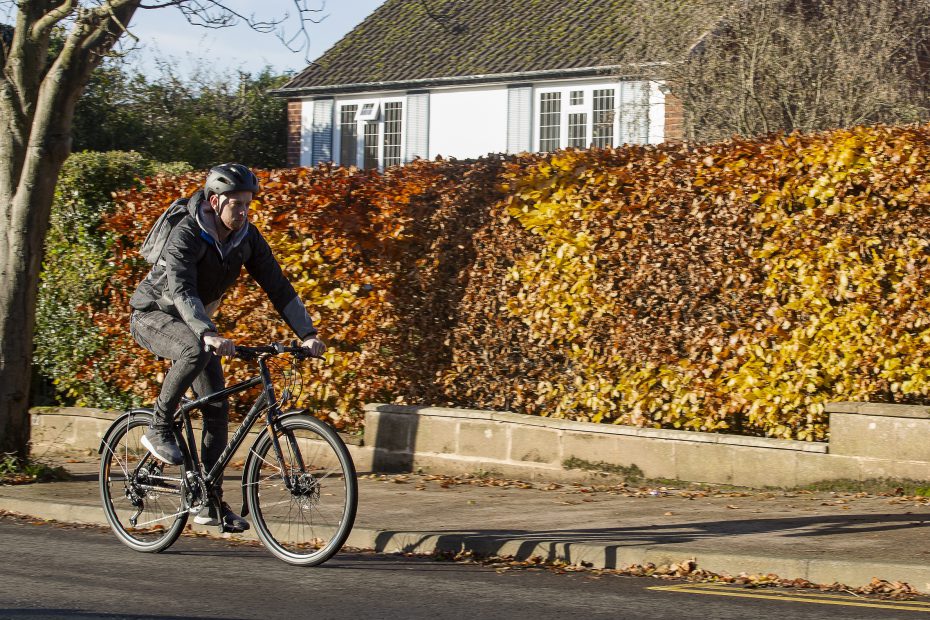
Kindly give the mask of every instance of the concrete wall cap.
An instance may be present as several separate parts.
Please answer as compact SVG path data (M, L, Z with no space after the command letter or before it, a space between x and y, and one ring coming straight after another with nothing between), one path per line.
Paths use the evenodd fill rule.
M836 402L826 404L824 409L827 413L863 415L908 418L930 419L930 406L863 402Z
M413 414L423 416L478 420L485 420L564 431L619 436L631 436L700 443L721 444L816 453L826 453L829 447L824 443L690 431L633 427L611 424L595 423L558 419L507 412L388 404L366 404L364 410L370 412L397 414Z
M119 416L121 412L110 410L104 410L92 408L74 407L32 407L29 411L32 416L54 416L83 417L106 420L114 420Z

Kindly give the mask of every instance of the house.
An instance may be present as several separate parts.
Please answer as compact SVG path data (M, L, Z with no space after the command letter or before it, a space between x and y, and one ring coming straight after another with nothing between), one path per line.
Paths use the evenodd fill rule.
M274 93L288 99L289 135L288 164L309 166L325 161L368 168L382 168L422 158L446 157L472 158L495 152L508 153L549 151L565 147L614 146L626 143L657 143L681 137L681 106L659 81L644 79L644 69L617 63L618 52L629 39L623 21L628 15L632 0L388 0L315 62Z

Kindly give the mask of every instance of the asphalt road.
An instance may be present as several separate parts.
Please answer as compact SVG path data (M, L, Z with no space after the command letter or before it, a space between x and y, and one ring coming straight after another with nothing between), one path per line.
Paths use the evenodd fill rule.
M183 537L168 551L159 555L138 554L122 546L110 532L100 528L52 525L6 516L0 518L0 618L353 618L429 619L496 618L520 619L569 618L657 619L691 617L723 619L776 618L782 620L822 618L877 620L887 618L930 618L930 601L894 602L840 595L699 585L583 573L558 573L541 569L498 571L489 567L367 553L342 553L320 568L295 568L276 560L259 547L215 539Z

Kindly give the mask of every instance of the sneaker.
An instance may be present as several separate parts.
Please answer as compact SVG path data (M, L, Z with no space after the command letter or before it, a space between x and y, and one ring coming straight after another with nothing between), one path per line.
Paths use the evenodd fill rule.
M171 428L157 427L150 427L141 440L142 445L147 449L158 459L171 465L180 465L183 461L183 456L173 432Z
M209 505L203 507L194 518L194 522L201 525L217 526L222 524L224 531L229 532L238 533L250 529L250 525L247 520L232 511L230 507L226 502L222 502L219 511L212 501ZM222 522L219 515L222 514Z

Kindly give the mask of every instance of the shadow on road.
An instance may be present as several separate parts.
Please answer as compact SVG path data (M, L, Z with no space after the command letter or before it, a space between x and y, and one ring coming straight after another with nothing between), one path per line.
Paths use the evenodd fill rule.
M538 545L594 544L614 549L658 545L671 545L745 536L778 534L782 538L808 539L930 527L930 515L882 514L846 514L848 515L773 518L692 522L609 528L548 530L541 531L519 530L438 531L417 533L384 531L376 538L376 551L385 551L388 546L396 547L397 541L394 537L400 535L406 538L402 551L415 553L425 548L435 548L445 551L473 550L480 553L495 554L508 542L521 541L520 550L515 556L520 560L540 553Z

